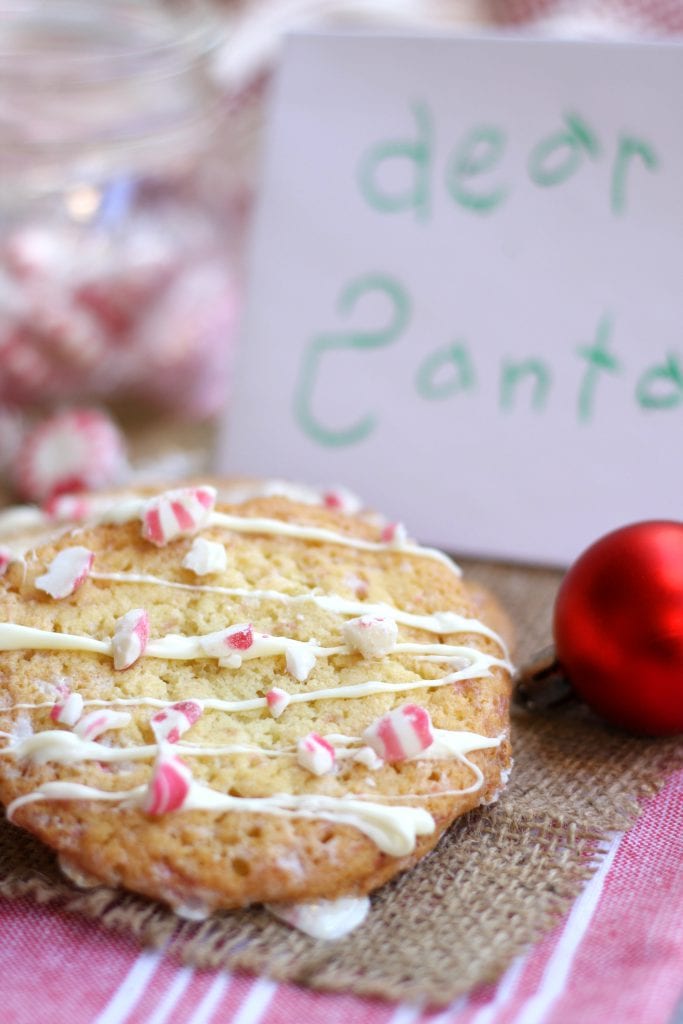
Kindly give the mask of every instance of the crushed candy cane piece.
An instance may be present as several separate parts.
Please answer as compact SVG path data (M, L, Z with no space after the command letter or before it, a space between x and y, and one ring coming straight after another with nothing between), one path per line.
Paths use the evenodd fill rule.
M224 545L218 542L210 541L200 536L194 539L190 549L183 560L182 566L199 576L220 572L225 570L227 566L227 554Z
M362 507L362 502L353 492L342 486L336 486L322 493L322 502L325 507L344 512L348 514L354 514L360 511Z
M247 650L254 644L254 635L252 625L248 623L241 623L213 633L207 634L199 638L199 642L202 649L208 656L218 658L227 661L231 658L239 657L239 662L235 664L229 664L228 667L238 667L242 664L238 652Z
M14 558L13 550L5 545L0 545L0 576L4 575Z
M77 546L64 549L57 554L48 567L46 573L36 578L35 587L56 599L64 598L74 593L85 581L92 567L95 553L83 547Z
M273 718L279 718L283 713L291 700L290 694L278 687L274 687L265 694L265 698L269 710Z
M363 733L363 739L381 758L390 763L402 761L417 755L430 746L435 741L429 711L417 705L406 704L382 716L369 726Z
M181 809L190 791L192 775L190 769L176 754L169 752L162 746L153 767L152 776L142 800L142 810L151 815L158 816Z
M351 759L355 762L360 763L370 770L374 771L380 769L384 764L383 759L379 757L375 750L369 746L364 746L355 751Z
M43 505L43 510L48 517L57 522L80 522L88 518L93 510L93 503L89 496L82 494L60 494L52 497Z
M132 666L144 653L149 640L149 616L145 609L132 609L116 620L114 634L112 640L112 648L114 667L117 671L124 670Z
M346 621L342 628L342 634L345 642L352 650L360 652L364 658L384 657L395 648L398 635L398 627L396 621L390 618L367 615Z
M82 715L84 703L83 698L79 693L71 693L66 696L62 703L56 703L51 710L50 716L53 721L72 727L76 725Z
M316 663L316 656L313 649L306 644L292 640L288 645L285 654L287 671L299 682L305 682Z
M318 776L331 772L334 767L336 756L335 750L332 744L315 732L311 732L297 742L297 761L301 767Z
M192 699L176 703L152 716L150 723L157 742L165 741L172 744L177 743L182 735L189 730L194 723L200 718L203 712L202 702Z
M216 489L208 486L201 486L167 491L146 503L142 517L142 537L160 548L179 536L187 536L197 532L207 525L216 500Z
M404 546L408 538L406 527L401 523L389 523L382 529L381 536L382 542L398 547Z
M127 712L118 712L105 709L93 711L78 721L74 727L74 731L81 739L92 741L105 732L114 729L120 729L125 727L131 722L131 715Z
M17 489L24 498L43 503L58 494L99 489L121 483L129 471L123 434L108 415L95 409L70 409L56 414L42 421L25 435L17 455L14 477Z

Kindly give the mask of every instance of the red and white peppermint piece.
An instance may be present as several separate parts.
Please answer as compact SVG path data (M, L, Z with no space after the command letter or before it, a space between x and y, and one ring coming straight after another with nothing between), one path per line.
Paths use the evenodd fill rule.
M285 653L287 671L296 679L301 683L306 680L316 663L316 656L314 650L306 644L296 641L292 641L287 647Z
M399 547L403 546L406 542L408 537L406 527L401 523L389 523L382 529L381 536L382 542Z
M58 494L99 489L120 483L128 472L124 437L109 416L95 409L71 409L56 414L44 420L26 434L18 452L14 476L17 489L25 499L43 502Z
M346 621L341 629L344 641L352 650L360 652L364 658L384 657L395 648L398 635L398 628L396 622L390 618L367 615Z
M203 712L202 702L192 699L176 703L152 716L150 723L157 742L165 741L172 744L177 743L182 735L189 730L194 723L200 718Z
M383 766L384 762L377 754L373 748L369 746L363 746L354 752L351 760L355 762L363 765L367 768L373 771L377 770Z
M216 500L216 489L208 486L201 486L168 491L150 500L145 506L142 518L142 537L160 548L177 537L192 535L207 525Z
M111 642L115 670L124 670L132 666L144 653L149 641L149 620L148 613L143 609L132 609L116 620L114 634Z
M0 576L4 575L14 558L14 554L10 547L0 544Z
M88 714L75 724L74 731L81 739L92 741L105 732L114 729L120 729L125 727L131 722L131 715L127 712L118 712L107 709L99 709Z
M324 492L322 496L322 501L325 507L344 512L348 514L354 514L358 512L362 509L362 503L358 496L346 488L340 486L336 486Z
M254 643L254 635L253 628L250 623L234 625L223 630L208 634L199 638L199 642L202 649L208 656L218 658L222 667L239 668L242 662L242 653L250 649Z
M77 546L64 549L58 553L48 567L47 572L35 579L35 587L47 593L55 599L60 599L71 595L82 585L88 576L94 560L94 553L83 547Z
M61 703L56 703L51 710L50 716L53 721L72 727L76 725L82 715L84 703L83 698L79 693L69 693Z
M297 742L297 760L300 766L312 773L319 776L331 772L334 767L336 756L334 746L314 731L305 736Z
M390 763L399 762L418 755L435 741L429 711L417 705L407 704L382 716L367 728L363 734L363 739L381 758Z
M162 747L154 764L151 779L142 800L142 810L151 815L159 816L182 808L190 791L192 777L190 769L178 756Z
M43 505L43 511L48 517L56 522L81 522L89 517L93 511L93 502L89 496L82 494L60 494L52 497Z
M202 537L196 537L190 549L183 560L182 566L200 576L210 574L226 570L227 565L227 554L224 545L218 542L210 541Z
M279 718L283 713L291 701L290 695L285 691L278 687L274 687L265 694L265 698L269 710L273 718Z

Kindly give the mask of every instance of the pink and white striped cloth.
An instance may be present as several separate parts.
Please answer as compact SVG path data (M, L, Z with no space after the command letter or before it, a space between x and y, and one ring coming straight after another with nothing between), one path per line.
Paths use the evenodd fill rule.
M0 1021L4 1024L299 1024L322 1020L327 1024L632 1024L683 1024L683 774L680 770L646 806L642 817L628 834L614 838L599 868L561 926L511 966L496 985L481 987L439 1011L420 1006L314 992L261 978L181 967L161 952L145 952L124 938L104 931L96 922L71 916L27 900L0 902L3 941L0 945Z

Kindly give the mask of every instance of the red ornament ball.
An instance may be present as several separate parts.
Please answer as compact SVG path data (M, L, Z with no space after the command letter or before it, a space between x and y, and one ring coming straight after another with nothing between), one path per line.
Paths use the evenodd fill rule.
M599 539L580 556L565 576L555 602L553 631L557 658L577 695L604 719L637 734L668 735L683 732L683 521L646 521L623 527Z

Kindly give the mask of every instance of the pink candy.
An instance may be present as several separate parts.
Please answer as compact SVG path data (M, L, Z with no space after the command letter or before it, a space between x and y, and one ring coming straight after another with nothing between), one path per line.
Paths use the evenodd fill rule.
M240 668L242 661L241 653L248 650L254 645L254 632L251 624L238 624L223 630L200 637L200 646L208 656L218 658L221 665L232 668Z
M232 650L243 651L248 649L253 645L254 639L252 626L250 624L244 627L241 626L233 627L226 631L224 642L227 647Z
M381 533L381 538L382 542L400 547L407 541L407 532L405 526L401 523L389 523L383 529Z
M105 709L92 711L74 725L74 731L81 739L92 741L105 732L110 730L123 728L131 722L131 715L126 712L118 712Z
M346 621L342 628L342 634L345 642L352 650L360 652L364 658L382 657L391 652L395 647L398 634L398 628L396 623L393 619L367 615Z
M382 716L366 729L363 734L363 739L381 758L390 763L399 762L418 755L435 741L430 716L427 710L415 704L406 704Z
M49 566L46 573L36 578L35 583L36 588L43 591L57 600L71 595L84 583L88 576L94 560L94 553L83 547L77 546L64 549L58 553Z
M159 547L165 545L177 537L193 535L208 524L216 499L216 492L214 488L205 486L168 491L146 503L142 519L142 537Z
M149 640L149 620L148 613L143 609L133 609L116 620L114 635L112 639L112 647L114 666L115 670L124 670L132 666L144 653Z
M82 714L84 703L82 696L77 693L71 693L65 696L64 702L55 704L51 710L50 716L53 721L72 727L76 725Z
M48 517L57 522L80 522L88 518L94 509L90 498L82 494L59 494L49 499L43 506L43 510Z
M265 698L269 710L273 718L279 718L283 713L291 700L290 695L285 691L277 687L274 687L265 694Z
M340 487L336 487L324 492L322 496L322 501L325 507L350 514L360 511L362 503L358 497L346 488Z
M199 701L191 699L179 702L155 714L151 719L151 726L158 743L165 741L172 744L177 743L182 735L189 730L194 723L200 718L203 712L203 705Z
M71 409L56 414L44 420L26 434L18 452L15 479L17 489L25 499L43 502L59 494L87 490L95 490L120 483L126 476L128 468L124 438L118 428L108 416L94 409Z
M312 773L319 776L331 772L334 767L336 756L334 746L314 731L306 736L299 740L297 746L297 760L300 766Z
M14 555L11 549L5 545L0 545L0 576L3 576L6 572L14 557Z
M182 808L190 791L192 775L189 769L177 755L162 748L155 762L150 782L142 802L142 810L151 815L159 816Z

